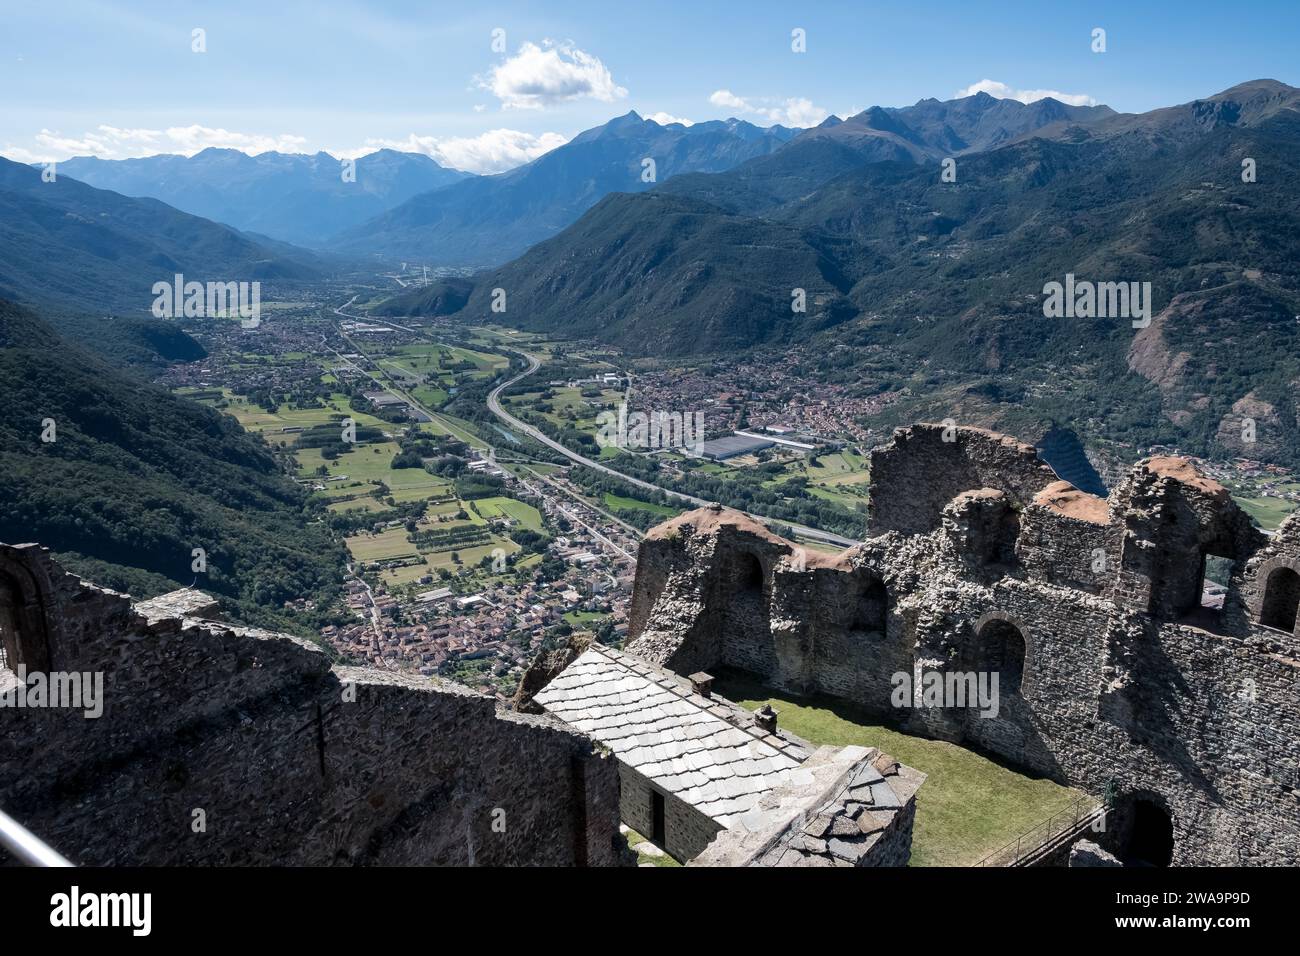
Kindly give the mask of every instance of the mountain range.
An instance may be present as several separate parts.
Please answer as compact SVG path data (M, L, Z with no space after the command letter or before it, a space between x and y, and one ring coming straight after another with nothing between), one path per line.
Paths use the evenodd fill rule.
M499 175L476 177L416 197L342 235L329 247L339 252L420 261L439 266L490 266L510 260L537 242L557 234L611 192L637 193L682 172L717 172L779 149L799 131L780 126L761 128L737 119L697 123L662 125L631 112L582 133L569 142L524 165Z
M78 157L58 163L58 172L93 186L130 196L156 198L178 209L244 230L299 245L318 246L335 234L373 218L416 195L469 178L471 174L443 167L428 156L383 149L356 159L351 167L327 153L289 154L271 151L252 156L235 149L207 148L192 156L164 154L135 159L107 160L94 157Z
M639 354L689 356L824 339L824 347L860 349L863 362L887 354L889 386L905 397L893 406L899 416L978 419L1014 430L1076 417L1101 423L1112 438L1179 443L1190 450L1297 457L1300 308L1300 89L1262 79L1180 106L1134 115L1043 101L1027 106L979 95L942 104L926 100L906 110L873 110L802 133L780 150L718 174L679 176L646 193L609 195L569 228L504 266L478 274L453 297L434 286L405 293L382 310L389 314L449 311L469 321L504 321L528 329L604 340ZM1042 309L1043 286L1068 274L1098 281L1152 282L1153 322L1137 334L1127 320L1047 320ZM1242 416L1268 422L1267 440L1244 450L1233 437ZM492 290L507 290L507 314L491 313ZM806 291L807 313L790 308L794 289ZM955 181L944 181L942 158L954 158Z
M54 181L46 182L40 169L0 158L0 297L38 305L47 310L121 311L147 316L153 297L150 290L155 281L171 282L176 272L198 281L295 281L317 277L324 265L314 254L250 235L194 215L183 213L156 199L130 198L109 190L98 189L56 171Z
M687 355L784 337L782 316L790 315L791 289L802 288L815 304L813 327L839 321L854 313L847 295L857 274L886 264L867 249L848 250L834 234L794 228L785 220L831 182L865 168L903 179L950 156L979 153L1062 121L1084 125L1117 115L1107 107L1073 107L1048 99L1028 105L980 94L943 103L932 99L901 109L870 108L844 121L835 117L789 138L782 147L715 174L687 170L640 196L626 189L610 195L554 241L538 244L513 263L478 277L476 292L446 297L439 283L398 296L380 310L385 314L424 314L464 298L472 312L494 288L506 288L516 303L526 303L533 326L589 336L598 326L603 336L624 346L641 334L645 319L670 336L674 353Z

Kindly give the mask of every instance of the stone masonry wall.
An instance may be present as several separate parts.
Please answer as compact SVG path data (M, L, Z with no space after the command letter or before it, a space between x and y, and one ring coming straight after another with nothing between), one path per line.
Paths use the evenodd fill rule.
M102 673L105 710L97 720L73 710L0 708L0 806L75 863L95 865L313 865L346 864L610 865L630 862L619 835L617 763L585 737L549 718L502 712L491 699L449 683L362 668L332 668L320 649L293 637L186 618L144 616L126 597L85 584L59 570L37 546L0 546L0 576L26 607L40 607L39 629L29 615L16 640L29 660L44 654L55 671Z
M869 531L872 535L892 530L907 534L929 533L938 527L943 508L961 492L994 487L1009 494L1019 506L1027 504L1040 489L1057 478L1048 466L1040 460L1033 446L980 429L933 424L920 424L897 430L889 444L871 452L872 505Z
M937 426L916 426L873 454L873 537L835 557L800 558L798 548L733 512L701 509L653 531L642 546L637 578L661 582L655 593L635 596L631 650L682 672L676 661L688 661L692 670L728 665L748 670L774 687L834 695L923 734L968 743L1095 795L1116 794L1112 841L1119 850L1133 801L1148 800L1167 812L1174 830L1173 862L1180 864L1300 864L1300 637L1259 622L1266 591L1300 570L1300 517L1291 518L1271 539L1257 532L1224 490L1177 458L1144 461L1103 500L1079 492L1027 458L1024 445L977 429L957 429L955 441L944 442ZM982 717L974 707L893 708L890 677L918 671L995 672L1003 679L997 717ZM719 642L713 628L727 626L734 580L719 572L731 550L763 556L766 622L749 621ZM1200 579L1205 555L1225 556L1234 566L1223 610L1200 606ZM884 588L884 626L854 627L878 619L876 601L858 602L878 582ZM1274 591L1273 608L1290 599Z
M722 828L718 823L699 810L670 793L660 790L665 802L664 841L662 848L679 861L689 861L702 852ZM655 789L648 779L631 767L620 763L619 770L622 790L621 799L622 821L648 839L653 839L653 819L652 794Z

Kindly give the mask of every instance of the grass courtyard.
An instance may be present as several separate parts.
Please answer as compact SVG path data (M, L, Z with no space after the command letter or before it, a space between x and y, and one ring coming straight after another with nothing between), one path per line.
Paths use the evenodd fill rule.
M1287 499L1275 497L1235 497L1236 503L1245 511L1264 529L1270 531L1276 530L1280 525L1296 508L1295 503Z
M768 703L780 712L780 725L814 744L875 746L929 776L918 792L911 862L912 866L971 866L1085 795L1081 792L1006 767L982 755L950 743L911 736L861 717L844 704L827 700L799 698L765 688L735 673L721 675L714 683L715 692L752 710Z

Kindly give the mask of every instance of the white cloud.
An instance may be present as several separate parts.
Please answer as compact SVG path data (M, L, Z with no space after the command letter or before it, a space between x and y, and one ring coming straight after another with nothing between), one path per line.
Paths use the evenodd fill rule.
M14 160L22 162L43 162L67 159L73 156L91 155L106 159L127 159L166 153L177 153L189 156L209 147L232 148L254 155L271 150L286 152L301 151L307 142L304 137L287 134L272 136L242 133L196 125L155 130L142 128L126 129L101 125L78 136L68 136L44 128L34 138L35 148L18 147L8 144L0 152Z
M610 71L600 59L566 43L560 45L548 40L541 45L524 42L516 55L491 68L487 77L479 79L479 86L493 93L500 101L503 109L541 109L558 103L586 98L609 102L626 97L629 91L615 83Z
M1027 104L1050 97L1068 105L1077 106L1097 106L1097 99L1087 94L1074 94L1045 89L1017 90L1004 83L988 79L984 79L956 93L956 97L960 98L974 95L983 92L1000 99L1012 99Z
M767 98L749 99L738 96L723 88L711 94L709 100L713 105L764 117L771 122L787 126L806 128L818 125L830 115L828 111L801 97L794 97L778 100Z
M741 98L733 94L728 90L723 89L716 91L710 95L709 99L712 104L723 107L737 109L747 113L753 110L748 102Z
M272 150L294 154L309 151L306 138L293 135L267 136L241 133L195 125L160 130L118 128L102 125L77 137L42 129L30 147L6 143L0 154L19 163L39 163L90 155L116 160L170 153L190 156L208 147L233 148L252 155ZM404 139L368 138L361 147L329 150L337 158L354 158L385 148L426 154L443 165L475 173L498 173L528 162L568 141L564 136L553 132L535 134L507 129L494 129L472 137L441 137L409 135Z
M465 171L482 174L501 172L526 163L568 142L564 136L550 131L539 135L508 129L495 129L476 136L443 138L411 134L403 140L368 139L365 146L354 150L331 151L340 158L352 158L385 148L428 155L440 164Z
M654 113L646 114L644 118L655 122L661 125L666 125L678 123L688 127L694 125L695 121L680 117L676 117L664 112L656 112Z

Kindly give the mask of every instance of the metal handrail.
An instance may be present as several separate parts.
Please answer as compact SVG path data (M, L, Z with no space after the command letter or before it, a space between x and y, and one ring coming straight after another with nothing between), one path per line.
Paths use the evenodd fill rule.
M1082 820L1104 805L1091 797L1081 797L1070 806L1048 817L1047 820L1034 826L1020 834L1016 839L999 848L982 859L976 866L981 867L989 866L991 861L1000 856L1007 850L1014 846L1015 850L1008 865L1014 864L1022 858L1021 847L1024 840L1039 829L1044 829L1044 837L1027 848L1027 852L1037 849L1065 830L1053 831L1052 824L1057 818L1072 813L1074 817L1070 827L1077 827ZM1086 804L1093 804L1087 812L1081 814L1079 809Z
M0 845L25 865L44 867L70 867L74 865L33 834L17 821L0 810Z

